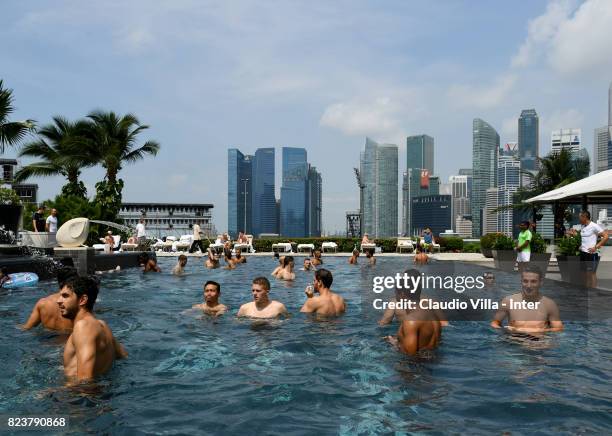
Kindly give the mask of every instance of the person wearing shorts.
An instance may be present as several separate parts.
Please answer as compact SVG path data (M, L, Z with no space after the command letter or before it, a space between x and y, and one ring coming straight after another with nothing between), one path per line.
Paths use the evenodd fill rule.
M530 230L529 231L530 226L528 221L524 221L519 224L520 232L518 236L518 241L516 247L518 269L520 273L530 260L530 253L531 255L530 245L532 238L532 234Z
M581 266L584 276L586 286L593 288L597 287L597 281L596 272L600 257L597 251L605 244L608 239L608 232L598 224L591 221L590 212L586 211L582 211L578 217L582 226L580 231L581 239L581 245L579 249L580 253Z

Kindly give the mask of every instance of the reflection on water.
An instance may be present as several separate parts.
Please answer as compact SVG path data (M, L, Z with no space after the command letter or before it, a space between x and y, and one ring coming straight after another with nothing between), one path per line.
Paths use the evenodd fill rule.
M0 380L0 411L18 414L69 414L71 431L99 433L168 433L249 434L280 433L365 434L424 432L486 433L508 431L519 433L604 433L611 427L610 336L612 325L608 319L596 323L568 322L564 333L539 336L493 331L485 321L454 321L444 331L440 349L414 358L398 354L381 337L397 332L397 324L382 328L376 325L381 313L370 310L372 276L402 271L411 264L404 258L380 258L376 266L348 266L345 258L326 258L324 266L334 272L334 288L347 300L347 315L337 319L323 319L298 313L305 299L303 292L313 273L296 270L296 282L273 281L271 296L285 304L293 316L285 320L238 320L234 316L240 305L251 300L250 282L256 275L268 276L277 263L271 258L252 258L236 270L204 270L200 261L189 261L186 276L178 277L169 274L176 260L160 258L161 274L144 276L137 269L104 276L96 313L106 321L130 354L128 360L117 362L111 372L87 385L68 385L62 370L62 345L67 336L41 330L23 332L14 326L24 322L37 299L55 290L53 282L42 282L39 287L0 295L0 325L4 336L0 348L3 370ZM189 309L202 300L202 284L209 279L222 284L221 302L230 307L230 313L217 319ZM519 289L517 279L498 273L495 287L479 291L500 298ZM434 271L441 262L425 267ZM466 267L455 265L455 273Z

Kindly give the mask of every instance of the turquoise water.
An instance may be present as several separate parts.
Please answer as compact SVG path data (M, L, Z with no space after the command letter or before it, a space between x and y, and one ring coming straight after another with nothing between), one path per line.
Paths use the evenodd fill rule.
M160 258L163 274L144 275L135 269L104 275L95 315L106 321L130 354L128 360L117 362L112 371L89 386L66 389L61 363L63 337L40 329L24 333L14 326L25 321L37 299L54 290L53 283L42 283L36 288L0 292L0 327L4 335L0 347L0 413L70 415L70 431L127 434L354 434L457 433L486 434L510 431L517 433L609 433L612 429L611 322L566 322L566 330L536 342L521 340L493 331L485 321L454 322L444 330L440 349L428 358L415 359L400 355L380 338L396 331L397 325L380 329L362 304L362 297L371 292L371 276L386 270L402 271L407 265L406 258L380 258L376 267L346 265L346 258L325 258L325 266L334 272L334 289L346 298L348 307L345 317L321 322L299 313L304 297L303 291L313 274L298 271L295 283L273 282L271 296L285 303L293 317L287 320L258 323L234 318L239 305L250 300L250 282L257 274L269 275L276 263L270 258L257 257L233 271L204 269L200 261L190 258L185 277L169 275L174 259ZM203 282L209 278L222 283L222 302L230 306L231 314L215 320L196 314L182 312L201 300ZM499 274L495 293L500 296L519 289L513 278ZM554 285L548 284L543 293L555 293Z

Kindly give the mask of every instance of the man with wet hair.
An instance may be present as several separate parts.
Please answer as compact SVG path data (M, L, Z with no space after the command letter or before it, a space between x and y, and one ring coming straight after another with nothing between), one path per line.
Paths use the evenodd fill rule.
M303 271L310 271L314 270L313 266L312 265L311 260L309 257L305 257L303 263Z
M178 262L176 266L172 269L172 274L176 275L180 275L184 273L184 269L187 263L188 259L186 255L182 254L178 256Z
M423 265L427 264L429 260L429 256L427 254L421 247L417 245L416 252L415 256L413 261L415 265Z
M294 264L294 260L293 256L286 256L284 260L284 267L277 273L276 277L279 279L291 281L291 280L295 280Z
M497 312L491 323L492 327L497 329L502 328L503 319L508 318L507 330L515 332L528 333L538 333L564 330L557 304L551 299L541 294L540 289L543 282L543 273L536 265L528 265L521 271L521 292L512 295L503 299Z
M366 254L366 258L367 258L370 265L376 265L376 258L374 257L375 249L371 248L364 250Z
M73 320L62 317L57 303L61 290L65 283L69 278L77 276L77 272L75 268L69 267L62 267L57 274L57 278L59 290L53 294L38 300L34 307L28 320L21 328L27 330L37 326L42 323L43 327L48 329L62 331L70 331L73 327Z
M206 268L210 269L214 269L219 268L219 256L209 247L207 251L208 256L204 264Z
M397 346L401 352L411 355L415 355L422 350L433 349L437 347L441 338L442 324L438 313L434 310L422 309L419 304L421 300L421 283L419 282L415 289L411 289L407 292L402 292L402 297L406 300L411 301L415 308L413 309L406 309L406 315L401 322L397 335L397 338L389 337L390 342ZM410 269L405 272L409 277L421 277L420 272L414 269Z
M235 251L235 263L237 264L242 263L246 263L247 261L246 257L242 256L240 248L236 248Z
M253 280L251 289L254 301L241 306L237 314L238 317L261 318L277 318L282 316L286 317L288 314L286 307L280 302L269 299L270 283L266 277L258 277Z
M161 268L157 265L157 261L156 258L148 258L144 266L143 272L145 273L152 272L161 272Z
M346 311L346 305L344 299L330 289L333 282L333 277L331 272L324 268L316 270L312 290L307 287L305 291L308 298L301 309L301 312L308 313L314 313L325 316L338 316L342 314ZM315 292L320 295L314 296Z
M360 254L359 250L355 248L356 249L353 249L351 257L349 259L348 263L352 265L359 263L357 261Z
M320 266L323 262L321 256L322 258L322 255L321 250L317 249L313 252L313 257L314 257L311 262L313 266Z
M97 319L93 314L93 309L99 290L98 282L90 277L70 277L62 287L57 303L59 307L62 317L71 320L74 324L72 333L66 343L64 351L64 371L66 376L78 380L89 380L108 371L112 366L114 360L127 357L126 351L116 340L105 322Z
M221 291L221 285L217 282L210 280L204 284L203 298L204 296L204 303L193 305L192 308L197 309L201 309L205 314L215 316L221 316L227 311L227 307L219 302L219 299Z

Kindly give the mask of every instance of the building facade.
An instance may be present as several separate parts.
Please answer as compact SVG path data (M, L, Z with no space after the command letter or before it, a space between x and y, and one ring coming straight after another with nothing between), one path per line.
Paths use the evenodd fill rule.
M567 149L573 152L578 152L581 148L581 129L577 128L569 128L567 129L559 129L551 131L551 150L553 153L558 152L562 149Z
M406 168L428 169L430 175L434 175L434 138L424 134L422 135L411 136L407 137L407 146L406 151L407 155Z
M452 217L451 213L452 205L451 206L452 199L450 195L427 195L425 196L413 197L412 201L414 229L416 234L420 235L424 228L431 227L434 236L438 236L446 230L452 228Z
M457 232L456 223L458 217L471 217L471 203L472 175L457 175L455 176L450 176L449 181L451 187L452 207L453 230ZM471 235L471 229L470 231L470 237Z
M495 210L499 207L498 201L499 197L499 188L495 187L486 189L486 195L485 206L482 211L483 234L491 233L495 233L499 231L498 224L498 214L500 213Z
M236 238L241 230L247 234L252 234L252 184L253 180L252 171L253 156L249 155L245 155L235 148L228 149L228 232L232 238Z
M509 153L504 150L499 156L498 171L498 207L507 207L512 205L514 197L521 185L521 162L518 154ZM511 237L513 233L513 214L510 208L505 210L500 210L497 214L498 222L497 227L497 231L504 233Z
M390 237L398 235L398 149L396 145L386 144L380 145L369 138L366 138L365 150L361 153L360 166L360 171L363 188L363 202L360 206L363 214L363 232L375 237Z
M431 182L430 178L434 175L434 138L424 134L422 135L416 135L407 137L406 148L406 170L403 174L402 187L402 218L401 233L404 235L410 235L413 229L412 216L412 198L424 195L437 195L440 191L436 191L434 187L430 189Z
M307 194L308 213L307 234L308 237L320 237L322 232L322 177L321 175L314 166L309 166Z
M483 229L481 218L485 205L487 193L487 189L495 187L497 179L497 168L498 152L500 145L500 137L496 130L488 123L477 118L473 120L473 155L472 202L472 210L473 232L473 237L480 237L483 233Z
M526 109L521 111L518 121L518 146L520 157L521 167L525 170L534 172L538 169L537 159L539 156L539 118L535 109Z
M252 229L252 233L256 236L263 233L274 234L278 233L277 214L275 191L275 148L261 148L256 150L253 160L252 167Z
M307 204L308 200L307 196L308 174L307 152L304 148L282 147L282 180L280 204L280 227L279 232L282 236L293 237L302 237L306 236L308 232L307 225Z
M0 166L1 172L0 177L0 186L14 190L23 203L37 204L38 184L17 183L13 183L15 171L18 164L15 159L0 159Z
M182 203L122 203L119 213L119 216L125 225L135 228L141 217L145 219L146 236L160 238L164 236L171 236L180 237L181 235L192 234L192 229L194 224L199 224L202 232L208 238L214 238L216 235L216 230L213 224L212 217L212 210L214 206L210 204Z

